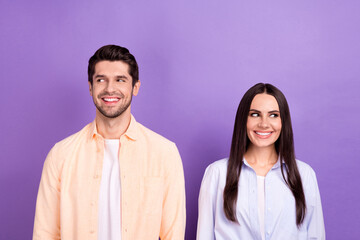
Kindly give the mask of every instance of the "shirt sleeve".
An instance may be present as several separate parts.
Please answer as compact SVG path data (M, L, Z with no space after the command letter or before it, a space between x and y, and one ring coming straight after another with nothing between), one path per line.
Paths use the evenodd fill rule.
M45 161L43 169L38 193L36 205L35 219L34 224L33 236L33 240L38 240L42 239L50 240L61 239L60 232L60 179L58 170L54 164L53 159L53 148L49 153Z
M308 184L310 184L309 188L311 189L313 201L307 203L307 208L309 216L308 229L308 239L313 240L325 240L325 230L323 214L322 209L321 199L315 172L311 169L311 171L309 175Z
M217 182L217 177L214 172L210 165L205 171L200 190L198 202L198 215L197 236L197 240L214 240L215 238L214 228L215 220L215 212L216 196Z
M181 158L177 148L173 142L169 149L170 151L167 157L167 173L165 177L164 185L164 189L163 208L161 225L160 232L160 240L183 240L185 236L185 223L186 219L185 198L185 185L183 169Z

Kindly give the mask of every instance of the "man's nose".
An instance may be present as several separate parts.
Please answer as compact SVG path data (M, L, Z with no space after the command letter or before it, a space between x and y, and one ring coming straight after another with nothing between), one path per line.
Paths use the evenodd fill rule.
M108 81L106 86L106 90L109 92L111 92L115 90L115 85L113 81Z

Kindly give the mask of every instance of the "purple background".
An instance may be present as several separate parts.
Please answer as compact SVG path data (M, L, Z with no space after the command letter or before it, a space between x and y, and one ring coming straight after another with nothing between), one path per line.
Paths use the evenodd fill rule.
M31 239L36 197L44 159L52 146L58 141L79 130L94 118L95 110L88 92L87 77L87 61L98 47L112 43L128 47L138 60L142 84L139 95L133 100L133 113L139 122L177 143L183 160L186 180L187 206L186 240L195 240L198 192L205 167L212 162L228 155L236 110L241 97L248 88L258 82L269 82L280 88L286 96L290 105L293 122L297 157L311 165L317 174L321 195L328 239L358 239L360 232L358 223L360 195L359 190L359 111L360 5L358 0L338 1L236 1L195 0L181 1L114 1L48 1L2 0L0 4L1 93L0 121L1 135L0 154L1 158L0 175L1 196L0 201L0 239Z

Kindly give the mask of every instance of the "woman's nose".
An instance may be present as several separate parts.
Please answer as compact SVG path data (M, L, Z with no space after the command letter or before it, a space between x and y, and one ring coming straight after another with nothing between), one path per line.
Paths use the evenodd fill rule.
M258 126L262 128L267 128L268 126L268 122L266 118L261 118L261 119Z

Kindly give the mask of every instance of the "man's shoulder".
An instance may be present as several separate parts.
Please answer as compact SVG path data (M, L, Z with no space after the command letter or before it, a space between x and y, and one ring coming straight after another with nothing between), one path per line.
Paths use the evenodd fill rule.
M53 148L57 150L64 151L65 151L70 148L77 146L79 143L85 141L89 136L90 138L90 132L91 124L93 124L94 123L90 123L85 126L79 131L63 139L55 144Z
M163 146L170 145L174 145L174 143L172 141L157 133L141 124L142 123L137 122L138 129L140 134L140 137L146 141L152 143L159 145L165 145Z
M87 124L84 128L77 132L56 143L51 149L47 156L46 160L49 164L53 164L60 171L66 159L79 149L79 148L82 144L86 142L86 140L90 135L90 130L91 124Z

